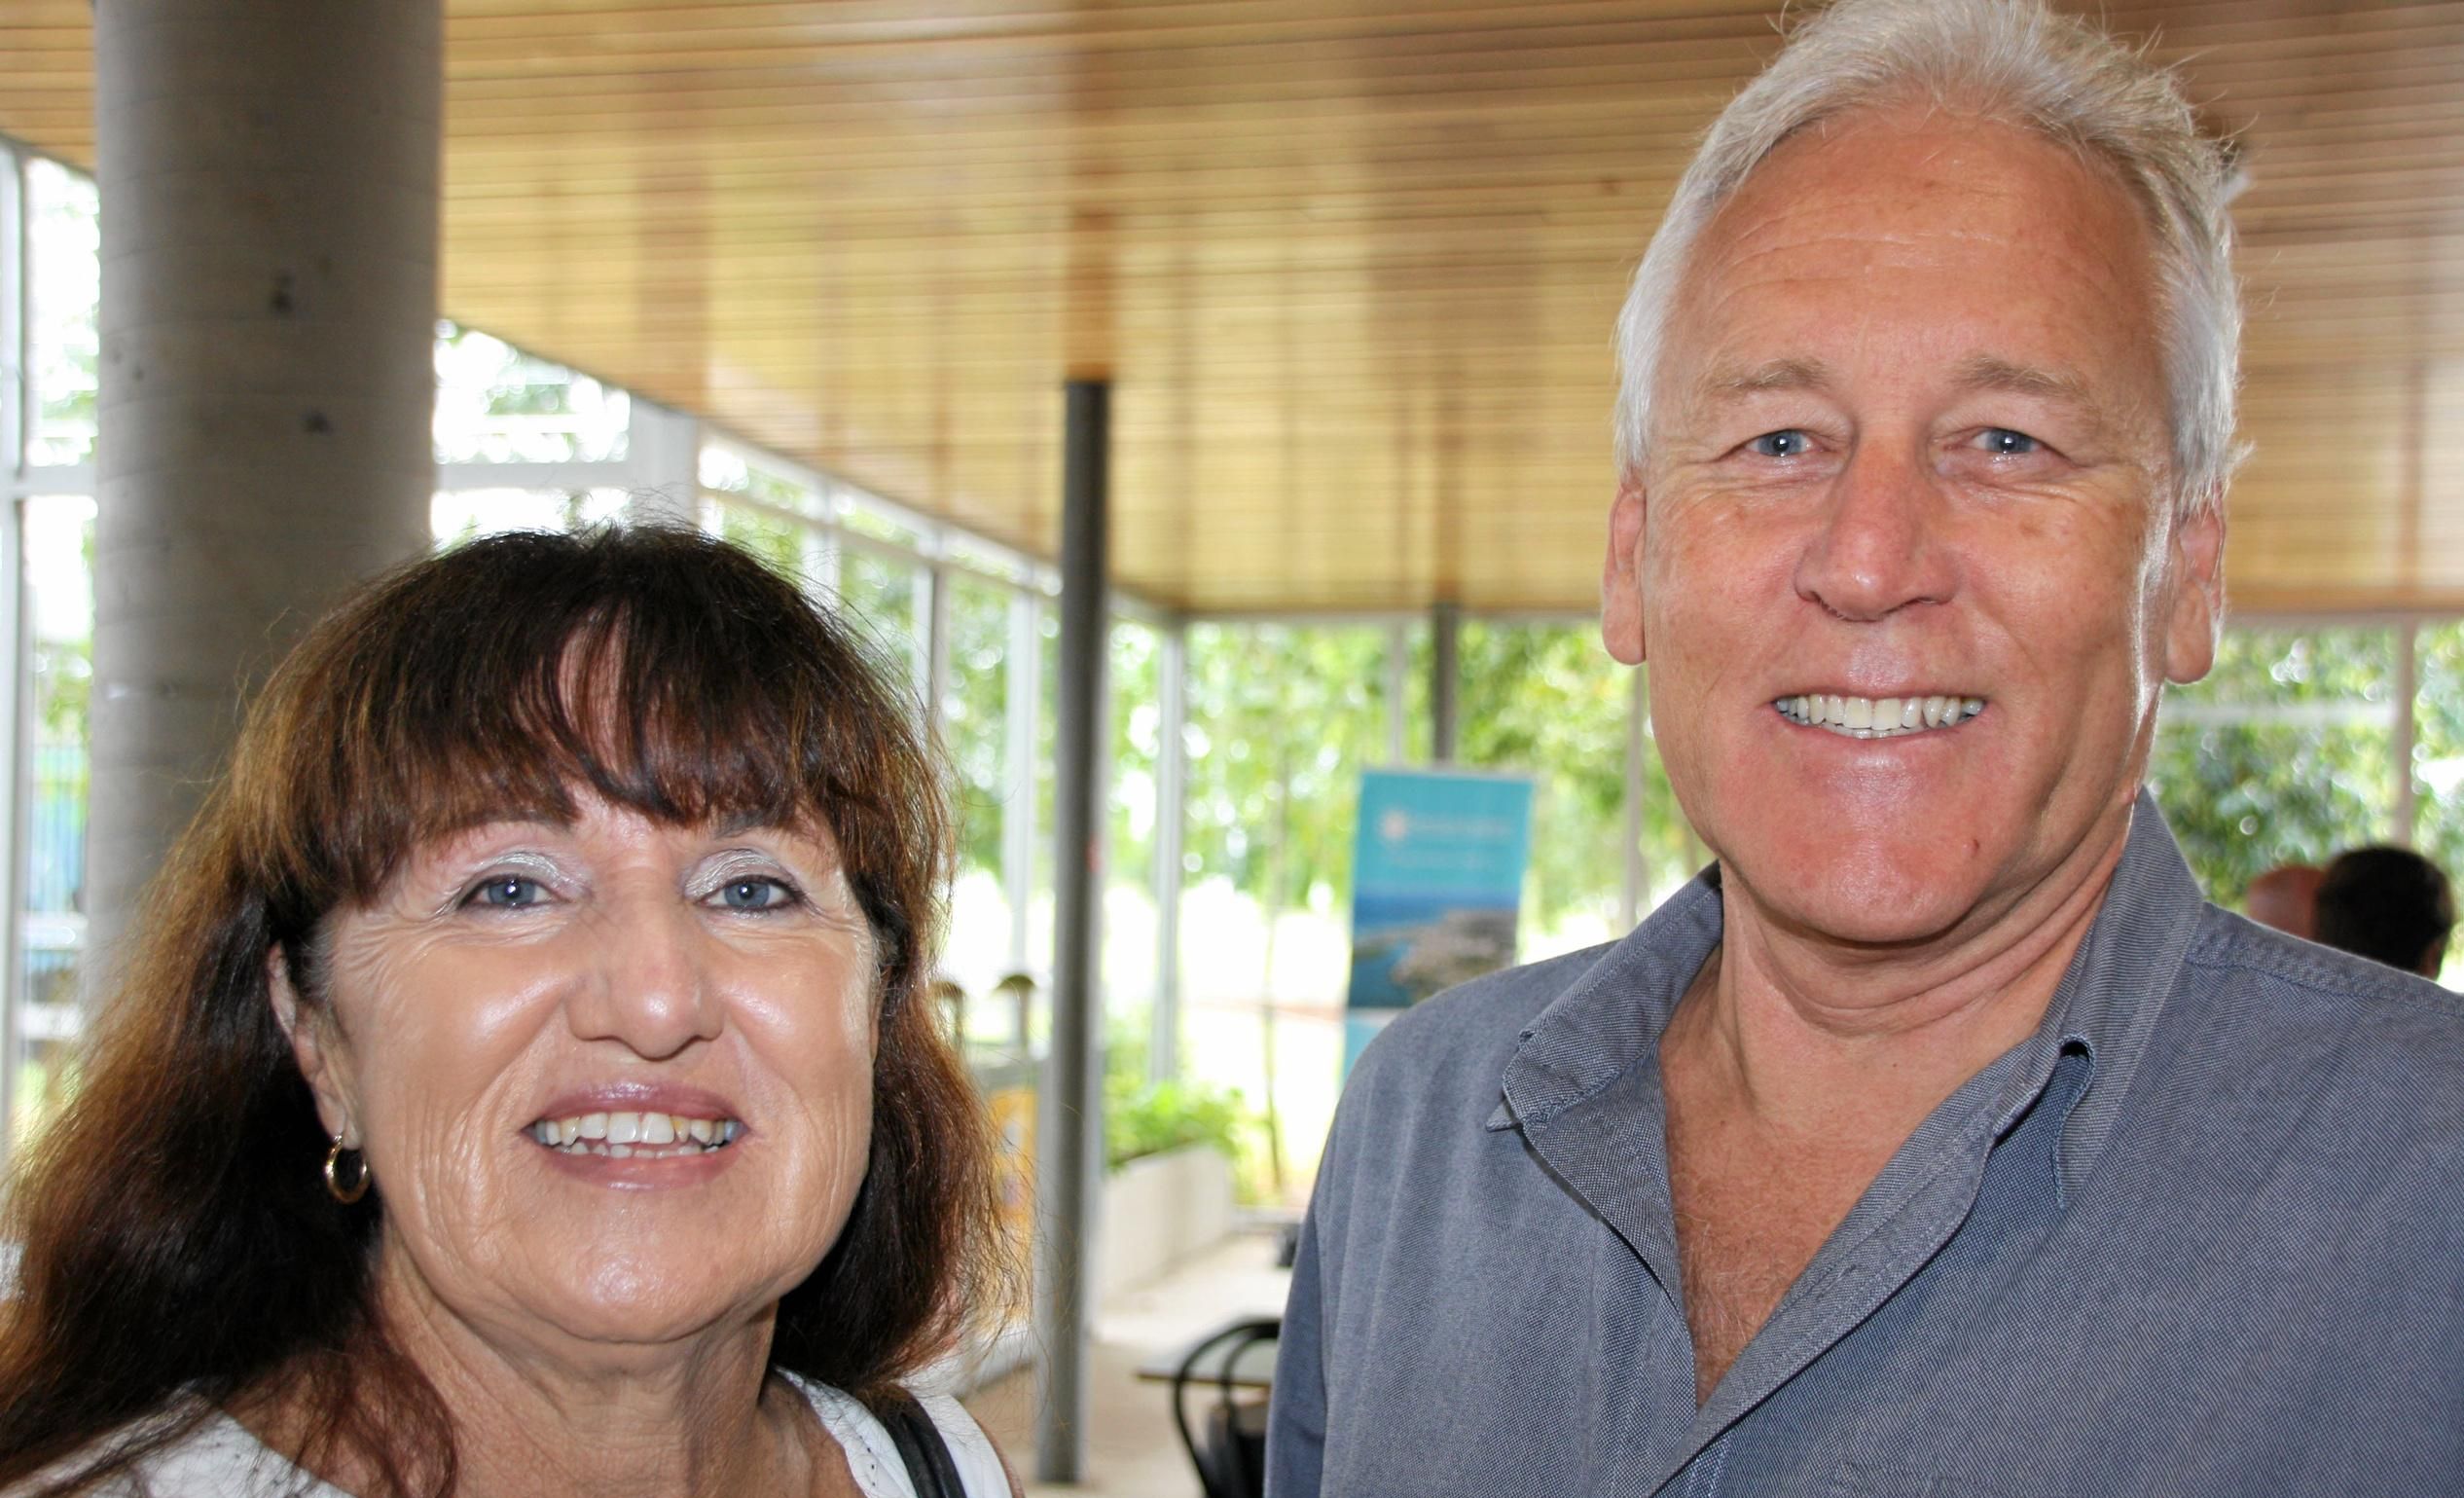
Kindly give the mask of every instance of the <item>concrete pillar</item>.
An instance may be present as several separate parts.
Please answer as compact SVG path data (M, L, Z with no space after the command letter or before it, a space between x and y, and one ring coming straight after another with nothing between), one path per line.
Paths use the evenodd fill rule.
M101 0L94 17L101 288L92 774L88 887L90 992L133 901L227 751L242 688L261 677L304 624L367 573L421 553L430 542L443 23L439 0L340 5L305 0Z
M1432 656L1430 686L1431 720L1431 763L1444 766L1454 762L1457 750L1457 712L1459 677L1458 652L1462 611L1459 604L1439 602L1431 610Z

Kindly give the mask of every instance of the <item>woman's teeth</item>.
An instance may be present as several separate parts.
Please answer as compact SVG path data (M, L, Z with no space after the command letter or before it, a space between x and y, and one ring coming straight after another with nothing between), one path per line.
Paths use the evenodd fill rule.
M1824 728L1840 735L1863 739L1903 736L1953 726L1983 712L1985 699L1951 695L1875 699L1835 695L1810 694L1777 700L1772 706L1784 716L1796 723Z
M527 1131L538 1144L569 1153L598 1155L616 1158L679 1156L707 1152L727 1147L744 1131L739 1120L632 1112L610 1112L536 1121Z

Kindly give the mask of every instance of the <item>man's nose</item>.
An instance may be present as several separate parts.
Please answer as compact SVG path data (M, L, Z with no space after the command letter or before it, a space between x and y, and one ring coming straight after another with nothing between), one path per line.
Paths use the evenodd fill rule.
M620 911L610 911L584 933L584 961L591 968L567 1005L570 1025L580 1040L615 1040L646 1059L659 1060L675 1055L697 1040L715 1039L720 1029L720 1006L712 990L707 934L682 901L651 901Z
M1948 500L1929 463L1875 447L1861 444L1833 480L1797 566L1795 591L1842 620L1870 623L1914 603L1947 602L1955 587L1953 560L1943 530Z

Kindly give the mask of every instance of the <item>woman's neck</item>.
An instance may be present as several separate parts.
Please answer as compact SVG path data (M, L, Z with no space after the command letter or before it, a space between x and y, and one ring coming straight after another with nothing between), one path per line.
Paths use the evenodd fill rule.
M410 1283L380 1273L380 1312L394 1345L436 1392L452 1424L457 1469L456 1498L535 1498L544 1493L585 1492L616 1498L773 1498L859 1495L844 1454L798 1390L766 1374L774 1314L769 1310L672 1346L630 1347L577 1341L541 1327L516 1334L465 1320ZM239 1416L279 1450L299 1450L308 1410L294 1398L287 1416L265 1422L243 1410ZM377 1471L365 1452L342 1452L321 1477L349 1492L371 1491Z

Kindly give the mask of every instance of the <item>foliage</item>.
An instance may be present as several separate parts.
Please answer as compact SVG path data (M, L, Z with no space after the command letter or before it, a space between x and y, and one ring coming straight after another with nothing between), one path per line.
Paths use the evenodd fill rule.
M1230 1159L1237 1159L1248 1121L1239 1095L1231 1090L1184 1080L1128 1082L1123 1078L1107 1078L1105 1120L1107 1164L1115 1169L1133 1159L1197 1144L1210 1145Z
M1188 629L1187 815L1183 833L1186 870L1193 876L1221 875L1274 912L1299 904L1330 909L1348 898L1359 769L1387 759L1387 634L1382 628L1267 624L1201 624Z
M1458 760L1466 765L1532 773L1537 779L1528 908L1540 929L1552 928L1573 911L1589 909L1612 915L1620 899L1624 863L1627 716L1632 696L1631 673L1606 654L1595 625L1466 623L1458 639ZM1654 758L1645 779L1641 840L1653 890L1665 893L1690 875L1685 822Z
M2391 817L2393 639L2388 630L2326 629L2305 631L2237 630L2226 634L2215 668L2204 682L2169 692L2150 766L2150 780L2192 870L2211 898L2236 905L2254 876L2283 861L2322 862L2343 849L2388 836ZM2424 716L2437 711L2425 692Z

